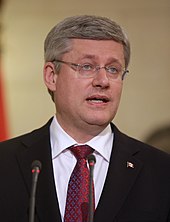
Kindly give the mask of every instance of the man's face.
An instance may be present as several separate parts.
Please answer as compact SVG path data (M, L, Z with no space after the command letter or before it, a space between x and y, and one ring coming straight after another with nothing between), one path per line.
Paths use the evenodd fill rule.
M82 129L86 130L92 128L104 129L110 121L114 118L118 108L122 90L122 80L115 80L111 79L105 69L100 69L93 78L81 78L78 73L66 64L61 64L61 68L59 74L56 74L55 85L55 89L53 88L58 120L61 126L67 131L67 129ZM62 60L68 62L80 64L86 64L86 63L102 67L115 64L115 62L123 68L125 63L124 60L123 45L112 40L95 40L73 39L73 46L71 51L63 55Z

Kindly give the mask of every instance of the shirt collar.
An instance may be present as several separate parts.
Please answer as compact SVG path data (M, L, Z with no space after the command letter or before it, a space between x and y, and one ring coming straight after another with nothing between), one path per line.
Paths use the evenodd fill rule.
M53 159L66 149L71 146L77 144L77 142L70 136L65 132L59 124L55 115L50 126L50 136L52 151L52 159ZM109 162L111 153L114 135L111 129L110 123L102 132L95 137L93 138L89 141L86 144L92 147L95 151L97 153L102 156Z
M113 144L113 140L114 136L113 132L112 132L110 124L101 132L101 133L96 136L86 143L88 145L92 147L97 152L102 156L109 162L112 149Z

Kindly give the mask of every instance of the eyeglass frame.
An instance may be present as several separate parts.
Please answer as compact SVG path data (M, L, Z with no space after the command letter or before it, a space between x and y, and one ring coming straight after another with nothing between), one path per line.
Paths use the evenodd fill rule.
M104 68L106 72L112 75L113 77L114 75L115 74L111 72L110 73L109 68L113 68L117 69L113 66L104 66L100 67L99 65L94 66L96 65L88 64L89 63L82 64L70 62L65 61L56 59L51 62L56 62L68 65L69 67L75 71L78 71L80 75L81 70L86 71L90 71L95 74L96 72L96 75L99 70ZM129 73L129 70L125 69L120 70L122 71L118 71L118 74L122 73L121 79L123 80L126 74ZM93 66L93 70L83 70L83 66L84 68L86 64L87 65ZM86 76L83 78L90 78L94 77L93 75L91 76ZM82 78L84 77L82 76L81 76Z

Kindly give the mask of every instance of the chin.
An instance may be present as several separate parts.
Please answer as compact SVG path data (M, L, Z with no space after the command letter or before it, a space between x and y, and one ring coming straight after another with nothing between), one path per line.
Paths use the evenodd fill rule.
M89 120L86 122L90 125L97 126L106 126L113 120L109 118L110 119L102 119L96 118L94 119Z
M104 112L100 113L98 112L94 112L92 113L87 113L85 117L84 115L84 118L83 118L86 123L90 125L102 126L106 126L113 120L115 116L115 112L113 113Z

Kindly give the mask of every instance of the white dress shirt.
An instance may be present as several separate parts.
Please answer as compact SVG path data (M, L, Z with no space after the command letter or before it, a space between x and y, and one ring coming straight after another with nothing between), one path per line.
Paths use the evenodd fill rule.
M84 144L79 144L62 129L58 122L56 117L54 117L52 122L50 126L50 136L52 152L52 160L54 173L54 177L56 189L62 221L64 221L64 217L65 207L66 202L67 190L69 179L77 161L73 154L66 148L76 144L78 145L82 145ZM113 133L109 124L101 133L86 143L95 150L93 154L95 155L96 159L96 163L94 169L94 177L95 199L95 206L97 207L101 194L104 184L109 164L112 147L113 141Z

